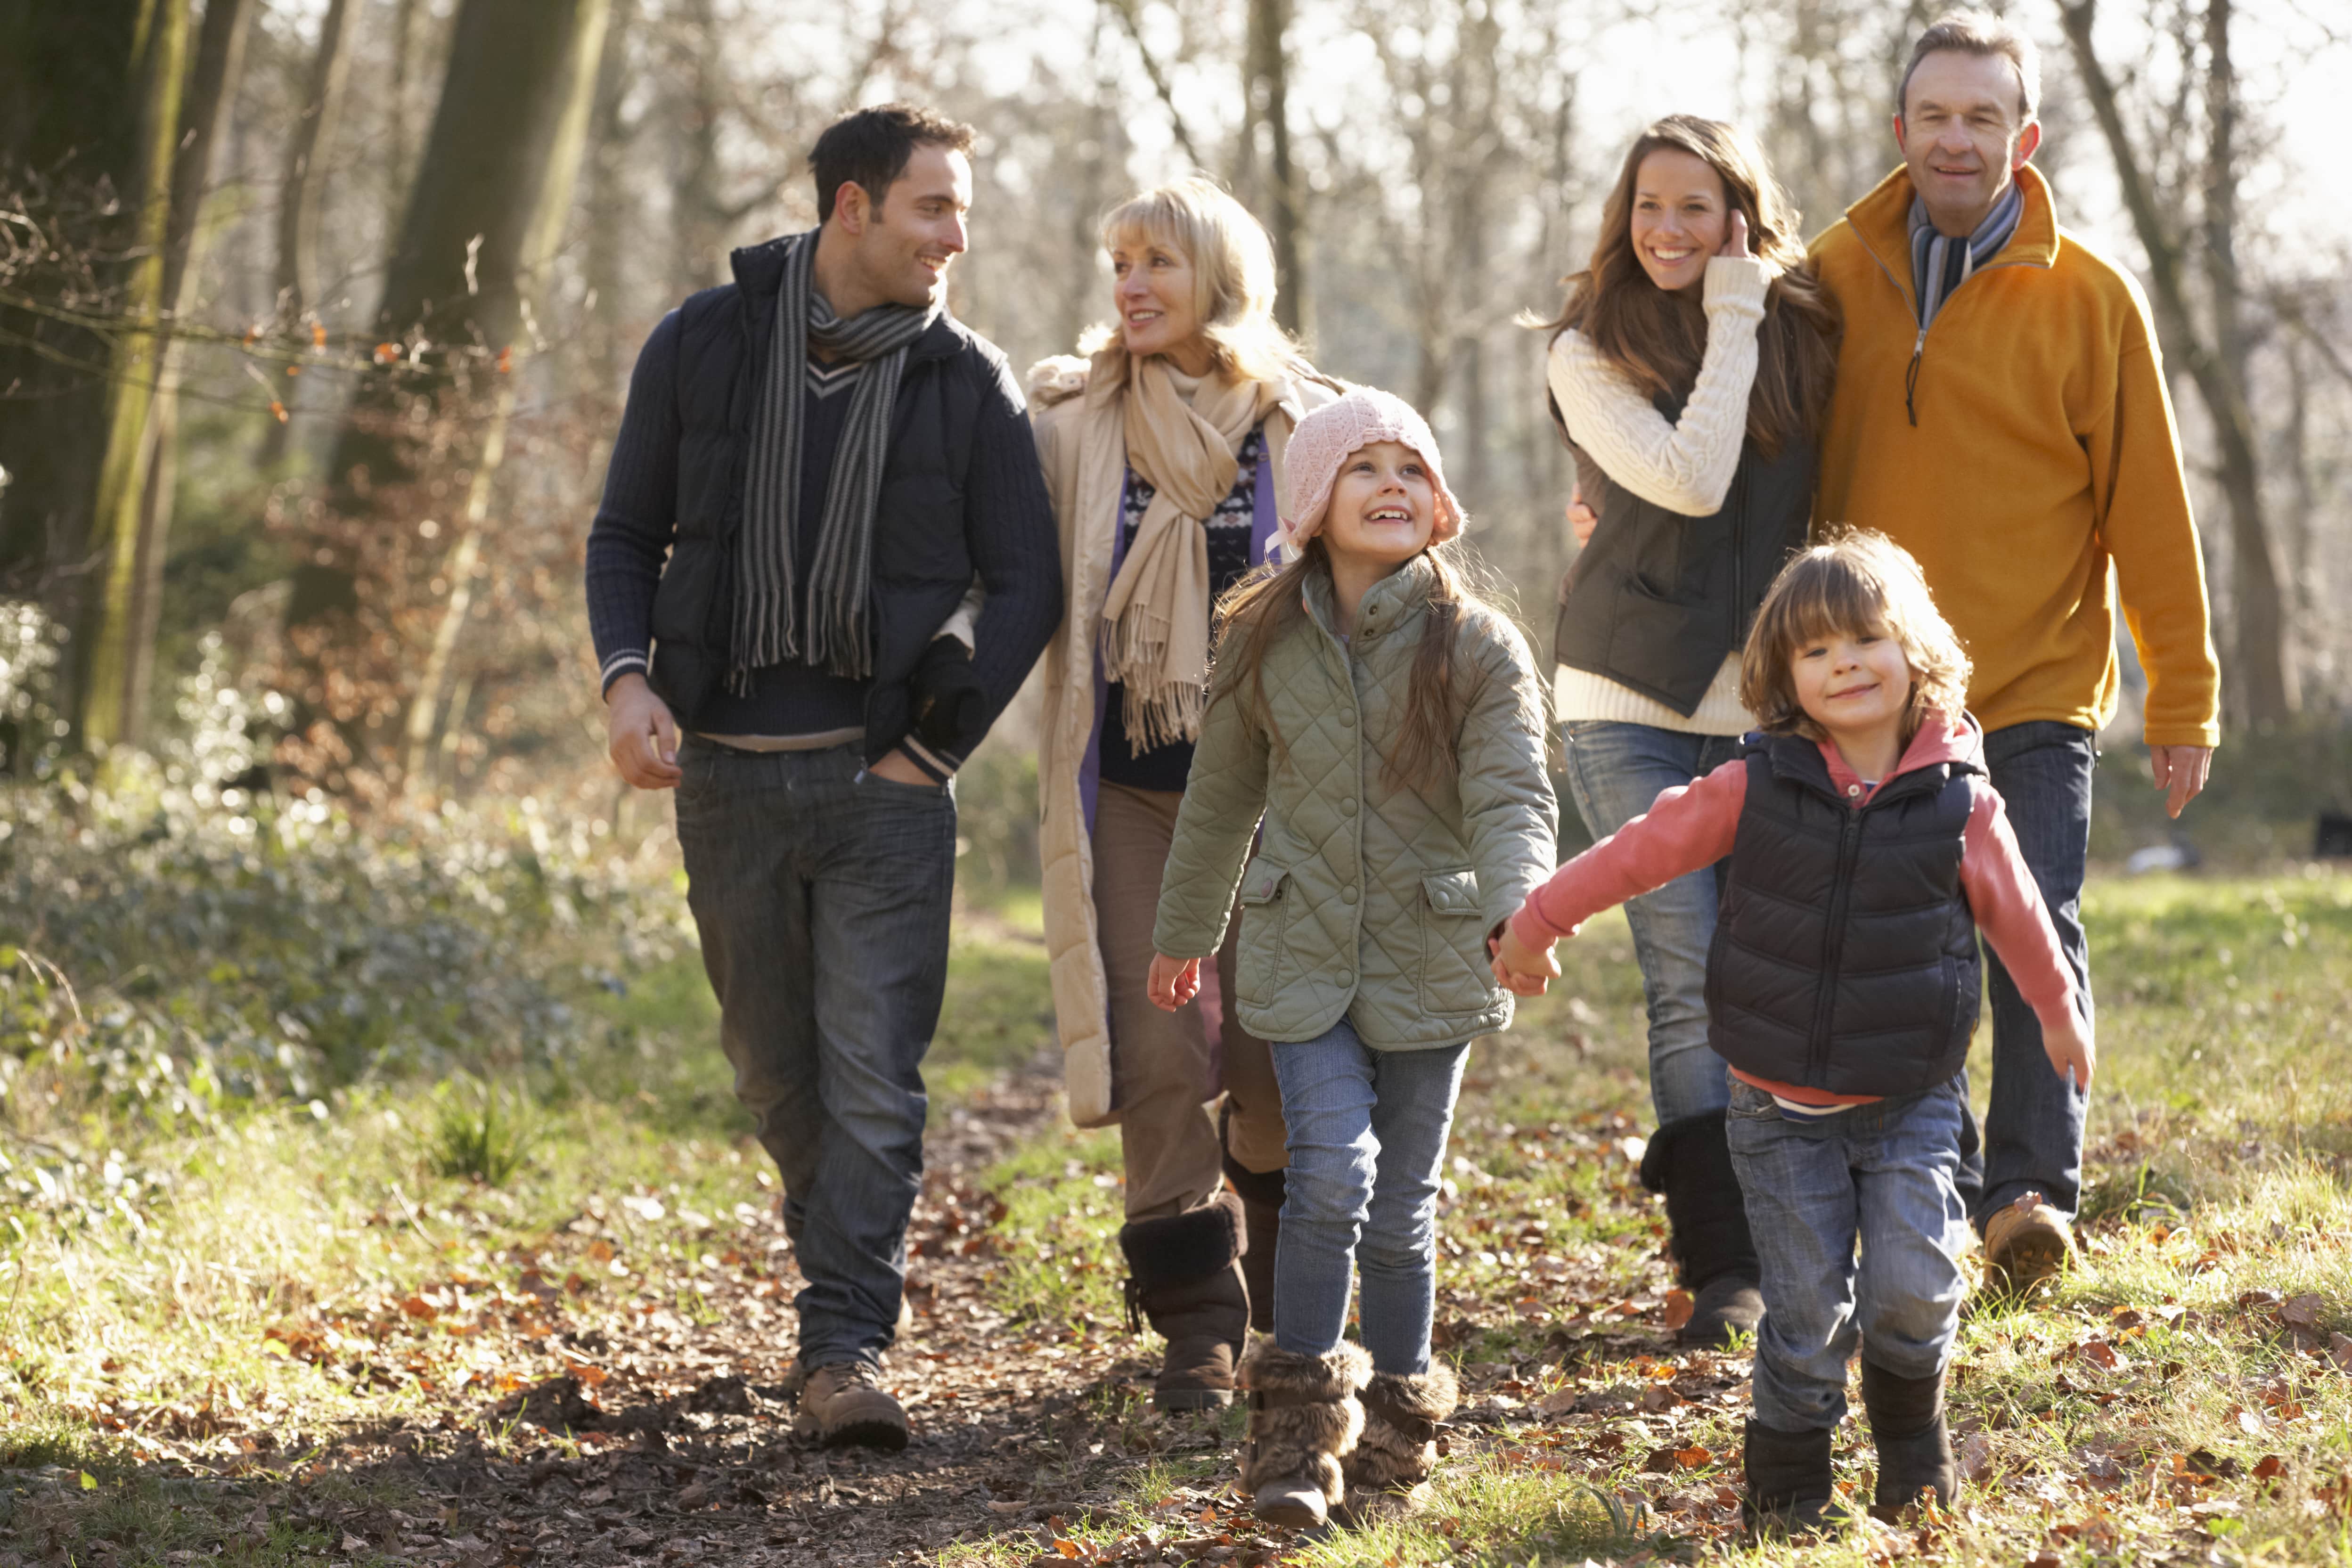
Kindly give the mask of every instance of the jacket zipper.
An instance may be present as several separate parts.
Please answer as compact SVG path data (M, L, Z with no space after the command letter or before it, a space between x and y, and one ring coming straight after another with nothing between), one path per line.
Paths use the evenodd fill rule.
M1828 927L1825 931L1822 975L1818 984L1813 1037L1809 1047L1806 1080L1808 1087L1822 1087L1818 1081L1825 1077L1831 1034L1831 1016L1842 951L1847 908L1864 810L1846 807L1836 861Z
M1735 492L1738 505L1733 518L1731 534L1732 558L1732 592L1728 613L1728 645L1731 651L1738 651L1743 642L1742 623L1745 616L1744 577L1744 561L1750 475L1748 464L1744 460L1737 472Z
M1916 329L1914 346L1906 372L1906 402L1907 421L1915 429L1918 424L1916 407L1916 391L1924 356L1924 348L1929 327L1919 322L1916 304L1903 291L1901 284L1874 246L1864 242L1864 247L1905 301ZM2042 266L2046 268L2047 264L2011 260L1995 262L1969 273L1970 277L2006 267Z

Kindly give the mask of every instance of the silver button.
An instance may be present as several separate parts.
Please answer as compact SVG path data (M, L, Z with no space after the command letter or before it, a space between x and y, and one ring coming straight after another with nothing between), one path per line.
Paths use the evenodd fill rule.
M1850 797L1858 796L1862 792L1862 786L1857 784L1848 785L1846 792Z

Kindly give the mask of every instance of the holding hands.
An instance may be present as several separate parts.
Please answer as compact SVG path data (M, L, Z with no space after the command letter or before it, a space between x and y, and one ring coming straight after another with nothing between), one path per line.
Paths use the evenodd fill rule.
M1500 928L1499 936L1490 943L1493 972L1498 984L1520 996L1534 996L1545 994L1549 981L1562 973L1554 952L1555 944L1548 943L1539 949L1531 948L1520 941L1507 921Z

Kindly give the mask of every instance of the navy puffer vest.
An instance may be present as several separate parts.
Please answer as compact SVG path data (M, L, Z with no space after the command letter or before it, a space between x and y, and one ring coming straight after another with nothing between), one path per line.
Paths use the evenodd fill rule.
M1858 811L1839 796L1819 746L1802 737L1750 735L1746 752L1746 793L1709 960L1706 986L1711 1046L1734 1067L1757 1077L1842 1094L1890 1096L1916 1092L1947 1081L1962 1068L1979 1015L1980 963L1975 925L1959 880L1976 763L1958 759L1899 774Z

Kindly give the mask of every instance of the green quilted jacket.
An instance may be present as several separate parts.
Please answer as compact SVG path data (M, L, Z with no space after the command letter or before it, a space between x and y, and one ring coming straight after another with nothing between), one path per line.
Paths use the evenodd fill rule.
M1348 1016L1366 1046L1381 1049L1428 1048L1459 1043L1509 1024L1513 998L1492 980L1486 937L1555 867L1555 803L1544 763L1544 697L1533 661L1517 630L1496 612L1466 610L1456 636L1459 778L1427 793L1389 778L1381 758L1396 744L1433 568L1418 556L1365 595L1351 646L1338 637L1328 578L1307 578L1308 619L1269 649L1263 667L1267 709L1286 744L1277 750L1239 701L1214 696L1205 716L1162 883L1154 937L1159 952L1189 959L1218 949L1238 882L1243 920L1234 1002L1244 1027L1276 1043L1313 1040ZM1263 816L1264 834L1255 858L1248 852Z

